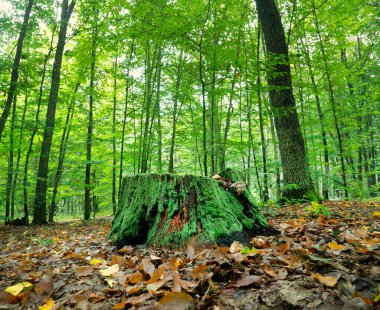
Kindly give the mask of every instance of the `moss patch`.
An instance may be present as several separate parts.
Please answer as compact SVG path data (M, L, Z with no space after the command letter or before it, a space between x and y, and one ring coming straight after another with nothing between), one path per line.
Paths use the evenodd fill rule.
M243 242L249 242L251 237L258 234L267 234L273 232L259 211L259 207L255 204L248 190L237 196L232 189L226 189L222 181L217 181L210 178L190 175L148 174L140 174L124 178L122 193L118 209L115 215L110 235L115 244L120 247L126 244L142 244L172 247L178 247L186 245L190 240L201 239L223 244L229 244L231 238Z

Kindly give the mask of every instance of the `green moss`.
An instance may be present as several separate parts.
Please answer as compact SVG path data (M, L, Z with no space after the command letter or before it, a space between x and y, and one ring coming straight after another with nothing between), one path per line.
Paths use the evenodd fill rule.
M194 236L198 238L217 242L220 237L238 233L268 230L268 225L263 216L259 213L259 209L249 192L245 191L241 196L236 196L233 191L224 189L221 182L210 178L188 175L183 176L173 175L143 174L124 178L123 189L118 209L115 215L110 235L116 245L145 243L163 246L184 245Z

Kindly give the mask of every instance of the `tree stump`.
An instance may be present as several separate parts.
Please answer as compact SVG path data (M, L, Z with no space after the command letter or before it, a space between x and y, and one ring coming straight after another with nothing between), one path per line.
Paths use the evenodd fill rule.
M249 242L253 236L271 234L275 231L268 225L264 217L260 214L258 205L254 203L253 197L248 190L244 190L244 185L238 173L228 168L217 177L213 178L190 175L154 174L142 174L124 177L119 205L114 218L110 235L115 245L119 248L125 245L131 245L142 244L167 247L181 247L191 242L201 242L208 241L219 244L229 245L235 240L245 243Z

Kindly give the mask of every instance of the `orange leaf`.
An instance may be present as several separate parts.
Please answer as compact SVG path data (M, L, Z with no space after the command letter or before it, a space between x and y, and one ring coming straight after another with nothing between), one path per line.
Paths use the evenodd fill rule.
M204 273L208 270L208 266L206 265L202 265L195 267L191 272L192 277L196 279L200 279L202 277L203 273Z
M329 287L334 287L337 283L337 279L335 277L331 276L322 276L321 274L317 273L316 274L312 274L312 277L317 280L321 283Z
M131 276L130 280L129 278L129 283L134 284L141 282L144 280L144 277L142 273L140 272L138 272Z
M72 268L75 272L78 277L84 276L88 276L93 270L92 266L79 266L73 265Z
M248 286L255 283L255 284L260 283L261 279L261 277L253 275L248 275L250 276L246 276L240 279L234 283L228 286L229 287L241 287Z
M150 280L146 282L148 284L156 282L160 279L164 272L166 268L164 267L166 266L160 266L159 268L155 270L153 274L152 273L151 278Z
M188 309L193 303L194 305L194 299L189 294L181 292L170 292L160 299L159 303L159 307L160 309L169 310L183 310Z
M336 241L332 241L334 242L329 242L328 245L329 248L333 250L341 250L345 249L345 246L337 243Z
M269 268L267 264L264 264L263 269L267 274L274 278L277 278L278 275L276 271Z

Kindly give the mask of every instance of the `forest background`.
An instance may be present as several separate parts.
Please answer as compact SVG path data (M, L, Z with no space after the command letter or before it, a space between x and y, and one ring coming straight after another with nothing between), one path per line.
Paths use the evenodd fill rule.
M0 125L0 213L5 221L31 212L39 200L35 190L46 185L45 203L50 218L76 218L112 214L116 208L123 175L148 172L213 175L229 166L242 171L246 182L258 200L269 203L276 201L285 189L298 186L284 183L277 135L274 124L274 112L269 102L267 76L273 74L273 63L267 61L268 57L254 2L229 0L163 1L29 1L0 1L0 83L2 119ZM379 114L380 110L379 59L379 4L373 1L277 0L288 44L294 94L312 180L320 196L329 199L376 197L379 192ZM9 83L15 76L15 61L18 56L17 83ZM41 178L41 163L50 158L44 165L47 178ZM51 148L47 154L46 135L51 134ZM54 118L48 107L55 99ZM57 63L60 50L62 64L58 71ZM281 58L271 60L279 63L288 61Z

